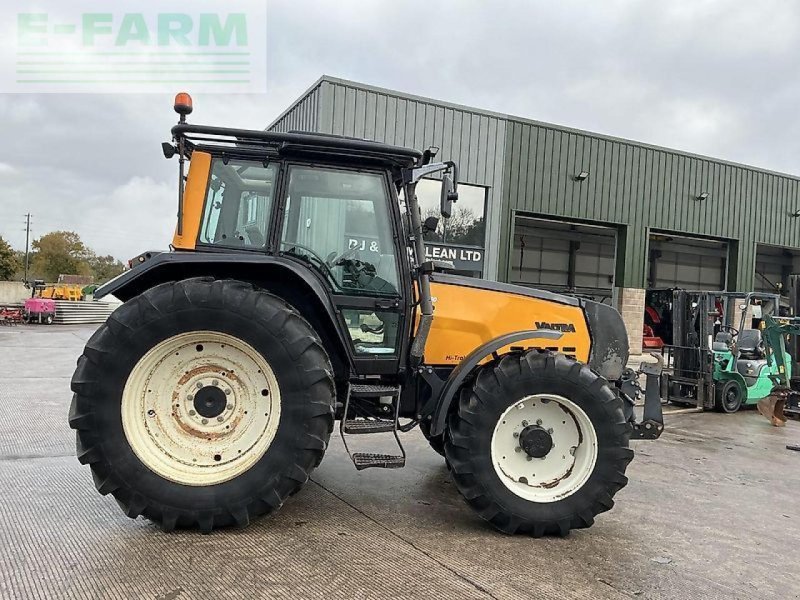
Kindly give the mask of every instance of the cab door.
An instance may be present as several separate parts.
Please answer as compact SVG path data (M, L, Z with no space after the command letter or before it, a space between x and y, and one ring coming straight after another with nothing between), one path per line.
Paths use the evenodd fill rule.
M406 317L409 291L408 273L403 271L399 260L403 255L402 236L394 235L399 229L399 215L386 172L304 164L287 164L278 252L305 262L328 286L340 320L339 325L346 333L357 374L397 374L408 338Z

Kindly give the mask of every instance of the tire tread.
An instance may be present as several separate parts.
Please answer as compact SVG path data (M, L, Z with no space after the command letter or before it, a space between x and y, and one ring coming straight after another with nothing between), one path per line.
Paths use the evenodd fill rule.
M206 534L217 527L232 525L246 526L254 517L280 509L284 501L309 479L310 472L320 464L333 429L335 390L331 364L325 349L309 323L285 301L250 284L235 280L219 280L203 277L159 284L119 307L88 341L72 378L71 387L74 393L69 414L69 426L76 430L76 453L81 464L90 464L95 486L101 494L112 494L126 515L133 518L143 515L160 524L165 531L181 528L198 528ZM167 317L194 307L223 311L235 311L263 323L288 341L290 352L307 384L302 411L307 424L304 433L298 437L299 458L254 492L246 505L233 507L222 506L216 511L197 511L164 506L157 499L144 497L136 491L132 484L114 472L103 453L100 432L95 430L93 407L104 400L102 391L105 361L141 327L156 319Z
M481 367L473 379L460 388L457 410L450 412L445 440L445 451L457 488L466 501L480 516L505 533L525 532L535 537L546 535L567 535L571 530L593 526L595 516L614 507L613 496L627 484L626 469L633 457L633 451L628 447L630 430L624 418L621 402L611 389L607 380L596 374L583 364L559 354L535 350L522 353L512 353ZM592 497L583 499L571 514L558 516L555 511L549 509L529 511L525 514L515 513L502 498L494 495L487 486L481 483L481 477L486 477L484 464L473 450L477 433L485 428L495 428L494 420L484 408L490 404L492 397L507 397L511 384L521 379L534 383L537 377L549 377L567 380L587 390L603 409L605 434L613 440L611 447L601 448L593 476L601 483Z

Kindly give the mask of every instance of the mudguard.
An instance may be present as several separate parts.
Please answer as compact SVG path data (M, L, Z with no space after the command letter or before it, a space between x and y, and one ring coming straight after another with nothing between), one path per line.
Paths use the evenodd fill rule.
M348 350L349 344L341 329L334 305L324 284L307 268L288 258L251 252L149 252L140 256L133 267L98 288L94 294L95 299L111 294L123 302L161 283L195 277L211 276L222 279L237 279L258 284L259 280L270 280L278 272L283 279L296 278L307 290L309 295L317 301L332 325L340 346L337 350L351 362Z
M461 361L453 370L447 380L441 387L439 393L435 388L430 402L435 402L432 418L430 432L431 437L436 437L444 433L448 411L456 393L468 376L479 363L503 347L525 340L534 339L559 339L564 334L560 331L546 330L524 330L503 335L488 341L474 350Z

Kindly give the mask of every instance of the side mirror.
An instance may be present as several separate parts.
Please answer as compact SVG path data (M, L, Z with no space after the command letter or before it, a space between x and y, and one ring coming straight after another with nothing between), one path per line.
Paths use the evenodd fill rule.
M449 174L445 174L442 179L441 195L440 200L440 212L442 217L446 218L450 218L452 211L452 204L458 200L458 194L456 190L456 185L453 179Z

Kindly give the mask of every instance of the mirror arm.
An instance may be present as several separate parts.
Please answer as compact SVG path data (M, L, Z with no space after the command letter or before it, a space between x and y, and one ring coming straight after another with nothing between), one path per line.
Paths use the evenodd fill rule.
M403 184L409 184L416 183L421 179L426 176L437 172L455 167L455 163L451 161L444 163L432 163L424 165L411 169L403 169Z

